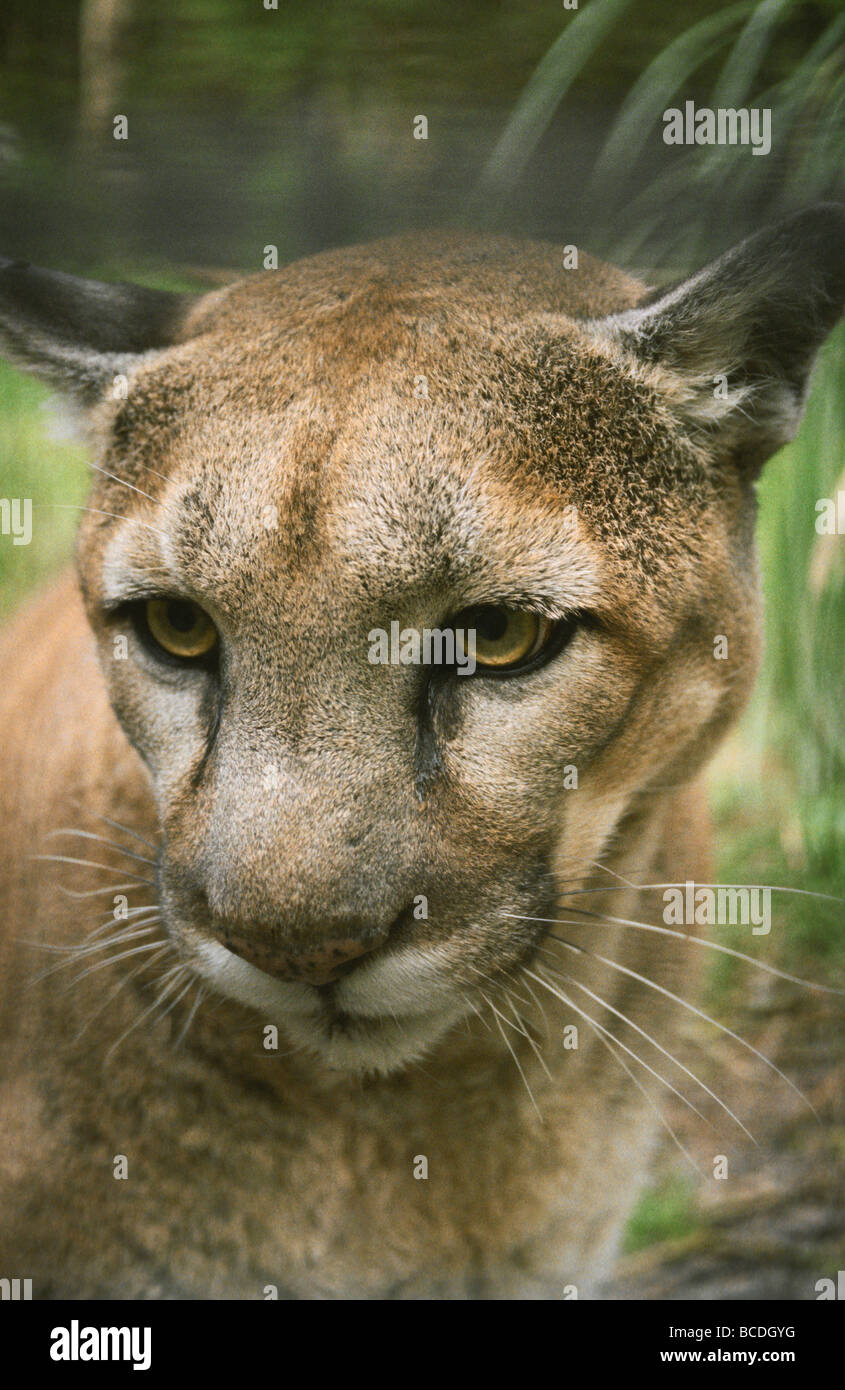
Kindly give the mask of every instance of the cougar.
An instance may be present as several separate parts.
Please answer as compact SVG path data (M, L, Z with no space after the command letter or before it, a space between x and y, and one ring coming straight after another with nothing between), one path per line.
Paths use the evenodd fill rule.
M34 1298L558 1298L599 1296L660 1135L665 1082L743 1143L740 1116L675 1056L708 942L701 928L669 928L644 903L639 885L711 880L701 769L747 699L756 674L760 609L754 554L755 480L764 461L797 431L814 356L845 302L845 209L821 205L761 231L672 289L655 290L582 252L576 266L556 246L460 232L413 235L325 253L194 297L94 282L8 260L0 271L0 342L7 357L74 401L92 450L93 487L80 521L76 570L27 604L2 635L2 1095L0 1275L31 1280ZM52 515L35 500L33 544Z

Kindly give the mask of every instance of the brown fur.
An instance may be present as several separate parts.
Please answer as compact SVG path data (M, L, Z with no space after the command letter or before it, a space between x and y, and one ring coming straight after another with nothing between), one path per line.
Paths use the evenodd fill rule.
M0 1273L33 1278L36 1297L262 1297L266 1284L291 1297L559 1297L567 1284L588 1295L607 1271L653 1146L658 1121L630 1072L574 1010L544 992L548 1028L523 988L546 959L650 1030L673 1011L630 976L554 943L543 924L503 916L571 918L566 889L619 873L647 880L709 879L706 821L692 780L748 694L757 658L757 607L748 483L691 418L690 393L674 365L637 359L622 337L593 323L637 306L645 288L587 257L565 273L556 247L459 237L406 239L324 255L207 295L182 318L173 343L136 359L127 401L100 400L92 419L101 472L79 534L79 571L88 623L71 579L64 579L20 614L0 645L3 776L2 1096ZM201 1005L179 1050L172 1048L194 994L155 1023L152 969L101 1006L137 959L92 972L67 991L64 970L32 984L43 961L28 939L70 948L111 908L111 896L67 900L57 887L96 888L151 869L95 841L44 838L65 826L100 833L156 861L169 955L199 971L202 933L297 955L341 935L397 927L370 962L427 951L434 1001L468 998L484 1016L403 1016L399 978L385 976L385 1019L305 1018L293 983L276 1011L219 998ZM559 658L511 682L467 680L421 704L418 670L367 665L368 629L441 623L470 603L499 600L591 615ZM125 609L103 610L130 574L199 601L218 623L228 654L219 697L202 676L160 672L133 639L129 661L115 660L114 637L130 632ZM684 943L588 918L559 929L569 940L689 997L699 956ZM619 919L641 917L643 900L627 890L586 900ZM109 872L29 860L38 851L96 860ZM619 1022L574 990L570 998L616 1032ZM126 890L132 905L157 900L153 884ZM279 1052L263 1049L266 1023L281 1023ZM113 1180L113 1155L128 1156L129 1181ZM563 1047L566 1023L579 1023L579 1050ZM428 897L428 920L406 910L416 894ZM717 634L727 636L729 661L712 659ZM521 1034L509 1013L509 989L526 1021ZM578 790L560 789L569 765L578 766ZM416 1155L428 1157L428 1181L414 1180ZM98 816L143 834L155 852Z

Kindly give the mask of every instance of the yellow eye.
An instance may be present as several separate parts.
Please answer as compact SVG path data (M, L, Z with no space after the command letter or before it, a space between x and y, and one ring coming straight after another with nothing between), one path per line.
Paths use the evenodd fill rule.
M212 621L205 612L190 600L175 598L149 599L145 605L144 612L148 629L154 640L169 654L186 660L193 659L206 655L216 646L218 639L217 631Z
M524 664L540 652L549 640L554 624L548 619L531 611L499 605L481 605L464 611L455 621L456 628L475 632L475 649L476 665L480 668L504 668Z

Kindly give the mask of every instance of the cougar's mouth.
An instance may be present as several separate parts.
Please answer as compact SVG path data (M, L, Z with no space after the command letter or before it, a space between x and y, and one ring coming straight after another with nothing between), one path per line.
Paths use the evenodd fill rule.
M277 979L194 926L182 925L178 933L184 953L198 973L217 992L260 1013L269 1022L277 1024L294 1043L317 1053L330 1066L349 1072L390 1072L421 1057L452 1025L471 1011L468 1002L454 990L439 949L404 946L389 953L377 952L350 973L323 984Z

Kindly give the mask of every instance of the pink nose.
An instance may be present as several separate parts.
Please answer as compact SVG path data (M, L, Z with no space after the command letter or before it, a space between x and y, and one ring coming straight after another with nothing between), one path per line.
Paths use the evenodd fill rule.
M353 962L378 946L384 938L375 936L365 941L354 937L339 938L323 942L315 949L302 952L293 952L256 937L218 928L214 932L227 948L251 964L267 973L283 980L304 982L314 985L327 984L345 974Z

